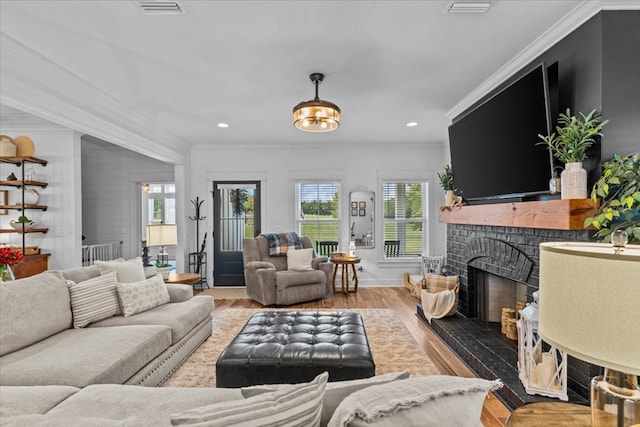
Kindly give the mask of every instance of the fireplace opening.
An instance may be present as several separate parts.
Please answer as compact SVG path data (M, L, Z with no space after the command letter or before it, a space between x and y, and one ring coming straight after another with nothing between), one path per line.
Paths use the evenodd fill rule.
M501 322L502 308L509 308L516 309L517 302L522 301L526 301L527 284L508 279L480 269L475 269L474 278L476 293L476 314L479 319L486 322Z

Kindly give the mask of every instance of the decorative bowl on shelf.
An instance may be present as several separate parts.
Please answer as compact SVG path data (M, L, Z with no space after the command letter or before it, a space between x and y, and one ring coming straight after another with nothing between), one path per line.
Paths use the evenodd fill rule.
M11 227L19 231L23 231L23 225L24 223L24 229L25 231L29 231L33 228L34 228L36 223L33 221L23 223L18 221L12 220L10 223Z

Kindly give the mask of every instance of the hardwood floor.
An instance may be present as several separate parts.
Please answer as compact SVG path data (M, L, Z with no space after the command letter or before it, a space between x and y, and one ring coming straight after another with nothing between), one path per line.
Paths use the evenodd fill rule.
M287 308L300 309L319 309L384 308L393 309L419 345L431 358L442 374L455 375L465 377L474 377L473 372L427 327L415 316L417 300L411 296L408 289L401 287L382 287L370 288L360 287L357 292L346 295L339 293L328 299L293 305ZM510 412L492 392L485 401L482 414L482 422L487 427L503 427ZM204 290L205 294L214 295L215 301L214 316L223 315L224 310L231 308L264 308L261 304L249 299L225 299L215 298L215 290Z

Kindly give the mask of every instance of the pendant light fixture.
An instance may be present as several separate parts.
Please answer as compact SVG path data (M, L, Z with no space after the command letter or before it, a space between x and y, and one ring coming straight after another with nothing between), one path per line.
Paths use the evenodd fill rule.
M328 101L320 100L318 96L318 85L324 80L324 74L320 73L312 73L309 77L315 85L315 99L301 102L295 106L293 110L294 126L302 131L313 132L327 132L332 131L338 128L340 124L340 108L336 105Z

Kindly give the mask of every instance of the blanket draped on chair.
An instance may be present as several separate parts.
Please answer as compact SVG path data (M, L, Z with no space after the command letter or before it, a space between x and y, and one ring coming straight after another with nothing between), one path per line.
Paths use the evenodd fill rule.
M275 233L261 234L267 239L269 247L269 253L271 256L284 255L291 249L303 249L302 242L299 236L296 232L284 232L282 233Z

